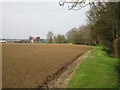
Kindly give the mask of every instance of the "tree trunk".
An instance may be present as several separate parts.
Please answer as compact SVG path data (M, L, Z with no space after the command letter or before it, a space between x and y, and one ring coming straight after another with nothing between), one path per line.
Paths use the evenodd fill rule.
M119 38L115 40L114 43L115 55L116 58L120 58L120 38Z

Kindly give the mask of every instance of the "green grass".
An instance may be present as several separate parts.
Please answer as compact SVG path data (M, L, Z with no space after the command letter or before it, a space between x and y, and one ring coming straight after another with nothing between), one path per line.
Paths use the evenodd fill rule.
M110 58L108 54L104 51L102 51L103 47L99 46L98 46L94 48L83 61L78 68L69 83L68 88L118 88L118 73L116 69L116 65L118 64L118 59L114 58Z

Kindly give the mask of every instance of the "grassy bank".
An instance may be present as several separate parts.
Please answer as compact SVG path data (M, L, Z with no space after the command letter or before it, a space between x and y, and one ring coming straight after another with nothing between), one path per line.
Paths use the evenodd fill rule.
M69 88L118 88L118 73L116 69L116 65L118 64L118 59L112 58L110 58L108 54L104 51L102 51L103 47L99 46L98 46L94 48L80 65L76 71L75 74L69 83Z

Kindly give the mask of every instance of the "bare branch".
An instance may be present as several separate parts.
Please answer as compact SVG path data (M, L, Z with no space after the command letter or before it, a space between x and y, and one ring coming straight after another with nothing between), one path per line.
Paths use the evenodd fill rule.
M78 10L90 4L86 3L86 0L71 0L69 1L65 0L61 0L59 3L60 6L64 6L66 4L70 4L68 7L69 10L72 10L70 9L74 10Z

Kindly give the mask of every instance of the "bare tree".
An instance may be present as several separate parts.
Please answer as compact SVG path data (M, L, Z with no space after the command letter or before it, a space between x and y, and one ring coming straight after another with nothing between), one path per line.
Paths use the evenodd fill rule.
M71 30L66 33L68 43L69 42L75 44L82 42L82 38L81 34L80 34L78 29L76 28L72 28Z
M49 43L53 43L53 39L54 33L53 35L52 31L49 31L47 35L47 42Z
M54 42L57 43L65 43L66 41L65 35L57 34L59 35L54 36Z

